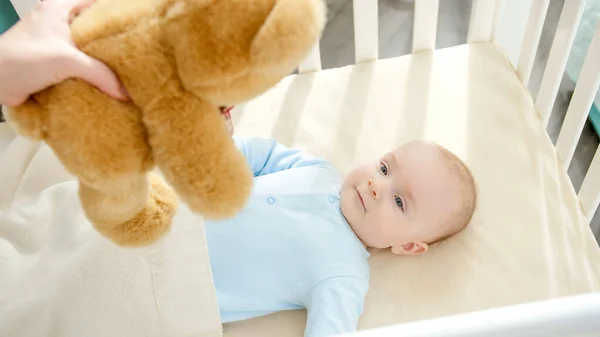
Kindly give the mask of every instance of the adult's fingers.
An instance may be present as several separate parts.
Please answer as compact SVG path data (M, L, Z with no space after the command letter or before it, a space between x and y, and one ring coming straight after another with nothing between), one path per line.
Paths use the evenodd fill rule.
M69 11L77 10L81 10L93 4L96 0L45 0L48 1L56 1L62 8L66 8Z
M69 22L81 12L93 4L97 0L45 0L46 3L55 7L59 13L60 19Z
M69 22L70 22L83 11L92 5L95 1L96 0L73 0L70 2L74 2L73 6L70 10Z
M29 96L23 95L16 95L8 93L0 93L0 105L5 105L9 107L13 107L21 104L25 102Z
M69 77L76 77L81 78L113 98L121 100L128 100L128 96L126 91L114 73L104 64L80 51L76 51L69 68Z

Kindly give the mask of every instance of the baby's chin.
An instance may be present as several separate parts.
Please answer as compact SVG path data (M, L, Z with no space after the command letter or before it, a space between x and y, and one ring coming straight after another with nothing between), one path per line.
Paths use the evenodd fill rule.
M355 202L353 200L350 196L343 197L345 193L341 193L340 200L340 204L341 212L350 227L360 240L364 242L364 241L361 237L361 233L364 229L362 225L364 221L364 214L362 210L357 208L359 207L353 203ZM353 190L349 191L352 192Z
M347 203L341 202L341 207L342 213L350 227L354 233L361 242L367 248L385 248L385 246L379 245L377 244L376 240L372 240L371 229L364 216L363 210L358 208L350 202Z
M355 205L353 205L353 201L349 194L350 191L346 190L342 190L340 194L340 206L341 212L344 217L349 224L354 230L354 225L357 221L357 211Z
M347 222L351 222L353 217L352 216L351 208L350 207L348 198L346 192L342 190L340 193L340 207L342 215L343 215Z

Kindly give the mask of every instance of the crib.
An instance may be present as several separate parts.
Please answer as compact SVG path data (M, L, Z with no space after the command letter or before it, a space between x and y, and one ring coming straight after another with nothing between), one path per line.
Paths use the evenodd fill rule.
M600 82L600 24L596 30L555 145L545 132L585 4L585 0L565 0L537 97L533 98L527 89L550 0L473 0L467 44L436 50L439 0L415 0L412 54L386 59L379 59L378 0L353 0L355 55L355 65L322 70L319 43L293 73L260 97L236 107L232 112L236 134L273 137L285 145L298 147L332 161L344 173L354 164L412 138L434 139L454 152L470 166L478 183L480 202L472 223L464 232L434 247L424 256L400 259L385 252L373 252L371 259L372 281L358 331L347 336L402 336L600 336L600 251L590 226L600 203L600 146L578 192L566 174ZM132 314L126 310L117 314L125 318L113 324L113 335L176 336L238 337L302 336L306 315L301 311L282 312L247 321L220 325L201 225L191 237L188 227L157 247L149 248L152 264L174 262L173 249L190 262L202 265L201 272L192 273L180 264L153 278L144 281L157 307L147 319L134 318L139 325L158 319L155 331L119 328ZM46 149L26 143L31 154L21 158L23 170L61 170ZM39 184L39 178L23 183L23 172L15 178L17 186L28 185L27 193L38 193L70 179L62 173L35 188L28 184ZM11 0L19 15L25 15L36 5L37 0ZM0 142L0 160L10 160L7 149L17 136ZM186 251L192 237L199 249ZM100 312L97 326L105 329ZM0 212L10 210L3 206L0 192ZM180 282L182 276L199 282ZM199 304L180 297L202 300Z

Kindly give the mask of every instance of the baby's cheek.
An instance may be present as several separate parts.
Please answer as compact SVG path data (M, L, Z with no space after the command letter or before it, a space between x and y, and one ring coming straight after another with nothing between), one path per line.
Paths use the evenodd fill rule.
M373 175L368 166L359 166L352 169L347 175L345 180L351 184L352 186L357 187L355 186L366 184L367 180L370 179Z
M367 225L366 227L372 237L376 238L380 241L388 235L389 235L389 227L387 223L386 218L382 213L380 209L373 209L372 212L368 212L366 219Z
M399 219L399 212L389 208L392 207L382 207L378 215L379 230L382 236L387 239L394 238L402 234L403 228L401 219Z

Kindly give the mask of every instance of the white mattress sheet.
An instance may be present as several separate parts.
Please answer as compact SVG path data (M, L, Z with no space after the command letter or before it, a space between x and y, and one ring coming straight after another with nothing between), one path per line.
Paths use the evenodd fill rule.
M0 127L0 337L33 337L46 336L79 337L131 336L164 337L187 336L210 337L220 336L222 331L208 258L202 219L183 205L178 210L171 233L161 241L151 246L133 249L119 247L98 234L85 217L78 198L78 186L45 144L32 142L15 134L4 122Z
M290 77L262 96L233 110L235 132L241 135L274 137L282 143L329 159L344 173L357 163L376 158L393 147L414 138L424 138L436 141L453 151L470 166L478 183L479 203L473 221L465 231L416 257L398 257L384 251L374 251L370 260L373 276L359 328L366 329L447 315L600 290L600 251L582 214L576 195L534 108L531 96L519 81L512 66L496 46L489 44L474 44ZM224 325L225 337L274 336L302 336L305 320L305 311L291 311Z

